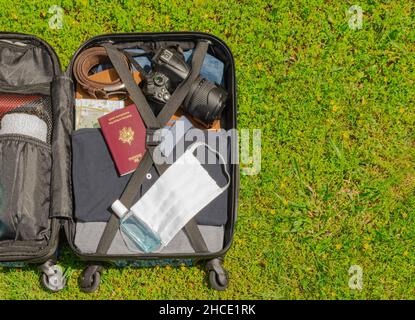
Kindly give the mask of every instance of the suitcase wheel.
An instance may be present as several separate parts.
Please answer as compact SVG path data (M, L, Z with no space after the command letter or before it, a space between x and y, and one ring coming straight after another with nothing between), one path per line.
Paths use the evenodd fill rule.
M42 274L41 280L44 287L53 292L57 292L61 290L65 287L66 283L66 278L61 267L53 263L53 261L49 260L40 267Z
M79 280L80 287L83 292L88 293L92 293L96 291L99 287L100 286L101 274L103 270L103 267L98 265L92 265L94 266L89 266L86 268L84 270L81 274Z
M223 291L227 289L228 285L228 275L227 271L223 268L222 261L222 260L217 258L212 260L211 260L207 263L207 267L209 275L209 283L212 288L219 291Z

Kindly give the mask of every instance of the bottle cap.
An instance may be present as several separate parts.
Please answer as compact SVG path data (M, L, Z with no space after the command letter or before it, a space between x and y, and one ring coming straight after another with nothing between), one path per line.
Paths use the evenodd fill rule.
M112 211L121 219L129 210L122 204L120 200L117 199L111 206Z

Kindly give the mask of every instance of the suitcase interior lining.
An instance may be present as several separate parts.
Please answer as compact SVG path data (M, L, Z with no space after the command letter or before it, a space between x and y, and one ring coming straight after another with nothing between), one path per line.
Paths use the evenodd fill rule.
M101 223L88 222L90 223L80 223L75 221L75 226L72 227L72 234L74 238L74 247L77 252L82 255L93 255L103 230L102 227L93 234L93 229L87 225L98 225ZM189 241L182 230L171 243L160 251L153 254L168 255L195 254L194 250L191 246ZM224 246L224 226L200 226L204 233L204 237L208 247L213 252L217 252L222 250ZM149 255L144 253L137 248L125 237L120 236L119 231L107 255L119 256L124 255L145 256ZM119 45L124 48L133 49L141 49L141 42L115 42L115 45ZM175 44L178 44L185 48L189 48L193 49L195 43L190 41L174 41ZM87 239L88 245L82 245L84 241L79 241L76 235L76 231L80 233L79 237ZM165 42L156 41L152 42L152 46L165 45ZM89 47L97 45L99 43L94 43L82 49L83 51ZM210 54L218 55L214 50L210 50ZM226 121L222 118L223 127L226 127ZM225 62L224 74L228 70ZM76 87L76 81L73 77L74 84Z

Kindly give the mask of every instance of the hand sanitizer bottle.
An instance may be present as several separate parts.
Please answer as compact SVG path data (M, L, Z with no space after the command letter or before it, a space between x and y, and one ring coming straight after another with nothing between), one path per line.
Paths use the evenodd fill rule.
M138 248L147 253L152 252L158 249L161 245L161 241L157 234L154 233L134 212L130 211L118 200L116 200L111 207L114 212L120 219L120 225L121 231L129 237L134 243Z

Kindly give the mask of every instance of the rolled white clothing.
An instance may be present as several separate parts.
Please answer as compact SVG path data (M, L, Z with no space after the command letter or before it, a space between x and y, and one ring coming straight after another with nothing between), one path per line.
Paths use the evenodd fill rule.
M37 116L24 113L12 113L4 115L1 121L0 128L0 135L5 134L16 134L23 135L35 138L47 143L47 138L48 128L46 122L41 119Z

